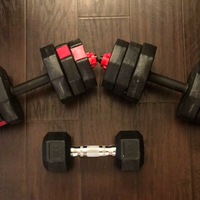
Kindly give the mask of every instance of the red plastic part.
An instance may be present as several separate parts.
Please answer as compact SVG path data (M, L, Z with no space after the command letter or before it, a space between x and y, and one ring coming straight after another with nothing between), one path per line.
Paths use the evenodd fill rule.
M72 52L75 62L76 61L83 59L88 57L87 56L84 49L83 45L81 45L79 46L71 49L71 53Z
M92 69L93 68L97 65L97 59L94 53L90 52L88 53L86 53L90 64Z
M111 53L106 53L108 54L104 54L101 60L101 63L100 64L103 69L106 70L109 63L110 57L111 57Z
M1 121L0 123L0 127L6 125L8 123L4 121Z
M56 51L60 60L61 60L67 57L71 56L71 53L67 45L63 45L63 46L57 48Z

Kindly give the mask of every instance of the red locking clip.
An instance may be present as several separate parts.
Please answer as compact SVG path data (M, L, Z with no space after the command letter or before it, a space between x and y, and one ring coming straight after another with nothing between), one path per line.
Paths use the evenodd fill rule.
M89 53L86 53L90 64L92 69L93 68L97 65L97 58L95 54L91 52L87 52Z
M103 69L106 70L109 63L110 57L111 57L111 53L106 53L108 54L104 54L101 60L100 64Z

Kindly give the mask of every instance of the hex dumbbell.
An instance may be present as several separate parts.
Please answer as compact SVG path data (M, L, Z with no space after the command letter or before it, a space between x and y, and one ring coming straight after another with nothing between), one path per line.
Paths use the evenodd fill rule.
M61 172L68 171L73 165L73 158L78 156L83 157L89 157L114 156L116 165L123 171L132 171L132 170L136 171L140 169L144 162L144 147L143 138L141 134L137 131L120 131L115 138L115 146L112 145L108 146L91 145L87 146L72 146L71 138L69 134L65 132L50 132L44 137L42 145L42 152L43 164L45 168L49 171L54 172Z
M146 85L147 81L173 90L179 92L184 93L178 107L177 116L184 118L190 121L195 121L200 122L200 64L197 65L191 73L188 79L188 83L182 83L176 80L151 72L151 68L154 60L157 47L153 45L146 43L142 45L132 42L129 43L123 40L118 39L115 44L113 50L111 54L106 54L102 57L101 61L101 65L106 71L102 82L102 86L106 89L111 91L115 94L123 97L129 100L134 103L137 103L141 97L141 96Z
M17 124L23 120L23 112L21 107L17 99L17 96L33 90L46 84L51 83L56 92L59 99L62 103L66 103L69 100L74 98L72 97L79 95L96 86L96 80L93 72L91 68L95 65L95 57L93 54L89 54L89 58L86 54L84 48L80 39L69 42L74 44L73 50L69 47L67 43L59 46L55 48L53 44L44 47L40 49L41 54L44 65L48 73L13 87L5 69L1 67L0 68L0 127L9 124ZM78 62L84 61L84 67L78 67Z

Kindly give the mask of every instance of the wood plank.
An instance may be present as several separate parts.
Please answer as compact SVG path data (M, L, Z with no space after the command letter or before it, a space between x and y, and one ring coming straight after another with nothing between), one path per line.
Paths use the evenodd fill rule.
M153 66L151 71L176 79L180 81L186 81L185 77L184 54L183 32L182 11L182 7L181 0L175 1L168 0L164 1L154 0L144 1L135 0L131 2L131 39L142 44L145 42L150 43L157 46L157 52ZM181 96L175 92L153 85L149 85L142 98L142 102L179 102Z
M47 199L51 200L60 199L66 199L70 198L72 200L79 200L81 196L81 180L80 176L81 176L80 164L79 159L74 159L74 167L70 171L62 173L55 173L47 172L43 166L42 159L42 141L44 136L49 132L68 132L74 141L79 143L80 139L79 121L69 121L65 122L57 121L58 122L52 121L51 123L46 121L42 122L36 122L30 121L27 126L27 138L28 136L27 145L27 183L28 199Z
M27 1L27 78L29 79L42 74L45 72L41 58L39 50L42 47L52 43L56 45L77 38L77 26L76 21L77 11L76 9L77 5L76 1L44 1L40 2L35 0ZM79 119L78 105L78 101L64 105L60 103L55 92L49 85L31 93L28 97L28 106L27 115L29 120L36 120L38 119L43 120L45 119L50 120Z
M9 200L13 198L17 200L38 199L96 199L143 199L200 199L199 136L199 126L178 120L175 116L177 102L179 102L180 95L151 85L147 89L139 104L135 106L129 104L122 99L118 98L103 90L100 85L104 71L98 67L95 72L99 84L97 88L83 96L72 104L63 105L58 101L55 93L49 86L37 90L28 95L28 120L27 124L0 129L0 139L1 143L0 150L0 199ZM160 1L150 0L146 3L137 0L127 1L118 1L114 4L106 0L98 1L84 0L63 2L59 1L44 1L40 2L35 0L27 1L27 78L25 64L25 6L24 1L14 1L2 0L0 4L0 65L5 67L15 84L39 75L45 71L40 57L39 48L53 42L57 44L73 39L78 36L82 39L87 51L93 51L99 55L111 51L114 43L117 38L139 42L148 42L158 45L158 51L153 70L185 82L187 76L200 57L199 45L200 37L198 33L200 28L200 4L199 0ZM145 143L145 164L138 173L122 172L114 166L114 158L76 158L74 167L70 172L59 174L47 173L43 167L41 159L41 145L44 135L49 131L68 131L73 137L74 145L95 144L113 144L115 136L119 130L129 130L137 129L143 134ZM20 100L26 108L26 101L23 96ZM127 11L129 4L131 10Z
M96 54L100 56L104 54L105 53L111 52L115 42L119 38L129 41L130 39L129 18L90 18L88 19L79 19L78 22L78 34L81 39L83 42L86 50L89 51L95 52Z
M122 1L115 0L109 1L111 0L103 0L99 1L89 0L78 0L78 16L81 17L85 17L104 16L108 17L113 16L129 16L129 13L130 1L126 0Z
M131 124L128 117L130 108L125 107L117 101L117 105L116 107L112 96L104 92L100 86L103 70L97 68L95 71L99 85L95 91L89 96L85 96L80 103L81 124L82 142L84 144L104 144L106 145L114 143L114 138L118 131L125 128L128 128L127 124ZM115 167L113 158L107 158L89 159L90 158L81 159L82 179L82 199L136 199L136 173L123 173ZM114 19L79 19L79 33L85 45L86 49L91 50L100 55L111 50L114 43L118 37L129 40L130 36L128 26L129 22L129 18L116 18ZM116 111L122 111L123 108L124 113L120 112L120 115L116 115ZM130 188L132 192L126 193ZM86 37L90 34L90 38Z
M200 53L199 49L200 49L199 45L200 37L199 35L200 25L199 13L200 9L200 3L196 0L189 1L187 0L183 0L183 9L184 25L184 29L185 55L185 59L187 75L189 75L192 70L194 67L199 61Z
M25 79L25 23L25 4L23 0L15 0L11 1L3 0L0 3L0 65L3 66L8 73L14 85L21 82ZM16 200L26 200L26 139L25 124L18 125L9 127L1 128L0 133L0 143L1 141L0 150L0 198L3 200L9 200L14 198ZM25 103L25 98L21 97L20 100L25 112L26 101Z
M138 176L138 199L192 199L191 170L190 143L190 135L187 128L188 124L175 118L175 105L170 103L154 104L148 103L146 104L141 104L135 112L136 119L133 122L137 128L144 134L145 144L145 164Z
M189 126L188 131L188 132L191 136L191 146L190 144L191 151L192 169L192 178L193 194L193 198L194 200L198 200L200 197L200 180L199 182L200 174L200 158L199 160L200 152L200 145L199 126Z
M19 126L7 128L2 128L0 134L0 143L1 141L0 150L0 163L1 161L0 170L0 196L2 200L9 200L13 198L13 197L17 200L25 200L27 199L26 194L26 138L25 129L24 125L19 125Z
M185 49L185 59L187 75L189 75L193 68L200 60L199 61L200 55L200 48L199 44L200 38L199 32L200 28L200 20L199 16L200 10L200 2L197 0L183 0L183 7L184 27ZM188 133L190 134L191 138L191 143L190 147L191 149L192 171L192 177L193 195L193 199L197 200L200 199L200 161L199 156L200 148L200 144L199 125L189 124L188 129Z

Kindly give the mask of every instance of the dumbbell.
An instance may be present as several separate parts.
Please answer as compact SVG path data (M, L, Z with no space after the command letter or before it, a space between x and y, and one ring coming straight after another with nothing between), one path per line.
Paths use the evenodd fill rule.
M28 81L14 87L13 87L5 69L1 67L0 68L0 127L9 124L16 124L22 121L24 117L22 109L17 99L17 95L18 96L42 86L46 84L51 83L56 92L59 99L62 103L66 103L68 100L73 99L73 97L81 94L85 92L89 89L95 87L97 83L93 72L91 68L95 66L95 55L91 53L87 55L85 52L83 45L80 39L78 39L67 43L60 45L55 48L53 44L51 44L40 49L41 54L44 65L47 71L47 73Z
M92 157L111 156L115 157L116 164L121 170L126 171L132 171L132 170L136 171L140 169L144 162L144 149L143 136L137 131L120 131L115 137L115 146L111 145L112 146L99 146L95 145L85 146L72 146L71 138L69 134L65 132L50 132L44 137L42 145L42 154L43 164L46 170L53 172L63 172L67 171L72 168L73 164L73 158L78 156L83 157Z
M190 121L195 121L200 122L200 64L198 63L191 73L188 79L188 83L182 83L176 80L151 72L151 68L153 63L157 47L153 45L146 43L142 45L132 42L129 43L123 40L118 39L115 44L111 54L105 54L101 59L101 66L106 70L104 76L102 83L102 86L113 93L131 101L131 102L136 103L138 102L146 85L147 81L173 90L179 92L184 93L178 107L177 112L177 116L184 118Z

